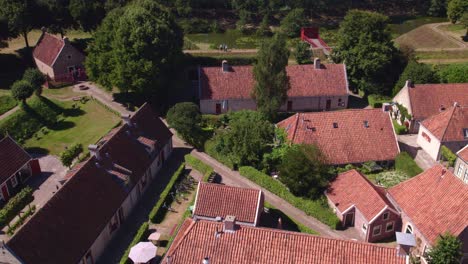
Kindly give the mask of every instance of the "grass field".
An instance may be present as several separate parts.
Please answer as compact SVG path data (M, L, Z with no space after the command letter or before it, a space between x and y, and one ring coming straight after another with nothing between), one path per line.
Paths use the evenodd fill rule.
M186 35L187 39L188 39L198 46L200 49L204 50L213 49L213 47L217 47L221 44L227 44L229 49L253 49L258 47L260 42L266 38L262 37L257 37L255 34L247 35L237 30L230 29L223 33L212 33L194 34L190 34Z
M442 59L440 60L449 59L447 60L454 59L467 59L468 61L468 49L464 49L466 50L459 50L439 51L418 51L417 50L416 55L420 60L431 59Z
M73 86L66 86L68 87L56 88L47 88L43 89L43 95L48 97L49 98L61 100L67 100L72 98L76 96L81 96L84 94L77 93L73 91Z
M447 38L431 29L428 25L426 25L417 28L395 39L395 42L399 45L405 44L410 46L416 49L421 48L431 48L435 49L454 48L460 47L454 43Z
M400 18L394 18L392 19L392 23L390 24L390 28L392 35L393 38L396 38L406 33L423 25L431 23L435 23L446 22L447 20L446 18L434 17L417 17L415 18L410 19Z
M17 105L17 101L12 97L8 95L0 95L0 115L1 115L13 108Z
M85 104L77 103L71 101L67 102L62 102L54 101L54 103L61 106L65 109L71 110L75 113L65 117L59 122L60 127L46 128L44 127L30 139L25 141L24 147L35 148L46 149L50 154L57 155L65 149L66 147L76 143L81 143L87 152L86 146L94 143L103 136L120 121L120 118L107 110L95 101L89 99ZM77 104L80 110L72 110L73 104Z

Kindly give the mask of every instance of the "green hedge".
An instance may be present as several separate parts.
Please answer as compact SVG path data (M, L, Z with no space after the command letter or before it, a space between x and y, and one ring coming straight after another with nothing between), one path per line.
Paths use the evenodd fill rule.
M33 190L28 186L24 188L20 191L20 192L10 199L7 203L0 211L0 227L3 227L2 228L10 222L24 207L33 201L33 194L32 196Z
M203 182L207 182L210 177L215 173L213 168L210 166L206 164L192 155L191 154L187 154L184 158L185 158L185 162L194 169L202 173L203 174L203 178L202 180Z
M129 246L122 257L119 263L122 264L129 264L133 263L128 257L129 254L132 247L143 240L149 236L149 224L150 223L146 222L141 225Z
M394 128L396 134L399 135L406 134L408 130L407 130L406 126L402 125L401 125L394 119L392 119L393 124Z
M457 157L450 149L443 145L441 147L441 154L444 159L444 160L448 161L450 167L453 167L455 163Z
M410 155L406 152L401 152L395 159L395 169L401 171L405 172L408 176L413 177L419 174L424 171L416 164L416 163Z
M5 95L6 96L0 96L0 115L4 114L5 113L13 108L17 105L17 102L13 97Z
M15 230L21 226L29 216L31 216L36 210L36 206L34 205L32 205L24 214L20 215L18 221L11 225L9 227L7 230L7 234L11 236L12 235L14 234Z
M382 107L383 103L390 102L391 102L392 99L389 97L380 95L372 94L368 96L368 102L371 107L376 108Z
M329 207L325 197L315 200L308 199L294 196L285 186L278 181L252 167L245 166L239 168L240 174L245 177L271 192L282 198L297 208L303 211L307 214L317 219L323 223L335 229L339 227L340 221Z
M175 184L179 178L183 173L185 168L185 164L183 163L172 176L169 182L166 187L161 194L158 201L151 211L149 215L149 217L150 221L154 223L158 223L165 210L161 210L161 206L162 207L164 203L169 204L172 202L172 198L169 194L173 188Z

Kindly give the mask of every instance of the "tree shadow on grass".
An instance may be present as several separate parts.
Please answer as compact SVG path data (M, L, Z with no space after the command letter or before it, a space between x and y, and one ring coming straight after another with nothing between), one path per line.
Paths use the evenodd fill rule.
M279 227L278 223L280 217L281 219L281 228L284 230L299 232L300 232L300 230L297 224L293 222L291 218L290 218L285 214L281 211L275 208L268 208L268 212L263 212L260 224L262 227L277 228Z
M74 122L62 120L58 122L50 127L51 130L57 131L66 130L75 127L76 124Z
M45 104L51 109L58 114L63 113L64 109L47 98L42 96L38 96L38 97L41 101L41 102Z
M30 152L32 156L36 157L45 156L43 155L48 155L50 151L47 149L40 147L26 147L25 149L29 154Z
M63 109L63 112L64 116L71 117L75 117L84 115L86 112L80 108L76 107L78 108L71 108Z

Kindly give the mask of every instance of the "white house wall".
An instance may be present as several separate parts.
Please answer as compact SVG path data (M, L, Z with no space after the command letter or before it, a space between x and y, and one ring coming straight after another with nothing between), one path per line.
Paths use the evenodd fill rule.
M438 160L439 156L439 152L441 144L439 140L428 130L423 126L419 126L419 130L417 140L417 144L425 151L429 154L432 159L437 160ZM426 139L429 138L430 142Z

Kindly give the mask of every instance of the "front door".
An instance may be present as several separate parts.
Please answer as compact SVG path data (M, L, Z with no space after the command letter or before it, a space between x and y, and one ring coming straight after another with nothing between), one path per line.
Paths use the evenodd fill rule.
M326 104L326 109L327 111L330 110L331 106L331 100L329 99L327 99Z
M350 212L345 215L345 227L353 226L354 224L354 212Z
M6 184L2 186L1 189L3 198L5 202L9 200L9 194L7 185Z
M221 104L220 103L216 103L216 114L221 114Z

